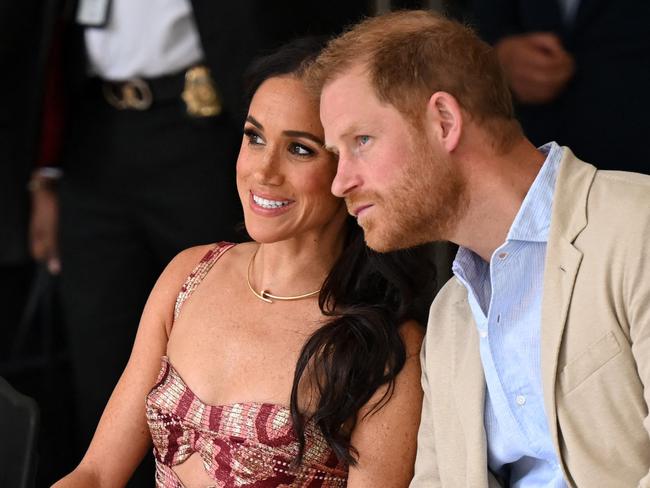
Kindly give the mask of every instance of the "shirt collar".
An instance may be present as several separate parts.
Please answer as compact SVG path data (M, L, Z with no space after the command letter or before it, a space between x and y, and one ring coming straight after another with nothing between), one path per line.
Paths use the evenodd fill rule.
M550 226L552 203L559 164L564 151L556 142L550 142L538 148L547 157L525 197L508 233L506 240L517 240L533 242L546 242ZM471 250L460 246L452 266L452 271L465 281L472 281L481 276L485 276L488 265Z
M547 242L551 218L551 212L558 167L564 150L555 142L550 142L538 148L542 153L546 154L546 158L540 170L525 197L508 233L506 241L515 240L533 242Z

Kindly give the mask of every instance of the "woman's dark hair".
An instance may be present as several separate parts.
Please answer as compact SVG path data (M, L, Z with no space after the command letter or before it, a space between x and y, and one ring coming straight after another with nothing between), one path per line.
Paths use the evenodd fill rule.
M307 340L302 349L295 369L290 404L291 416L299 442L299 452L295 463L301 462L305 446L305 423L309 417L314 420L338 458L355 465L358 453L350 443L349 433L356 423L358 411L368 402L378 389L386 385L385 395L370 409L370 414L382 407L392 396L395 379L406 361L405 347L399 332L399 325L410 318L422 318L424 314L414 308L415 298L424 293L432 293L435 276L430 249L425 247L385 254L379 254L367 248L363 238L363 232L352 217L347 217L343 250L326 279L319 295L319 305L322 313L330 319ZM308 64L315 59L326 42L325 38L307 37L294 40L268 55L254 61L247 72L245 83L248 103L263 82L276 76L293 75L300 78ZM299 391L303 378L318 393L315 411L310 416L299 409Z
M247 69L244 75L244 91L246 99L246 106L250 105L253 96L262 83L270 78L281 76L291 75L301 78L308 65L314 61L327 42L327 36L309 36L297 38L281 46L269 54L256 58Z

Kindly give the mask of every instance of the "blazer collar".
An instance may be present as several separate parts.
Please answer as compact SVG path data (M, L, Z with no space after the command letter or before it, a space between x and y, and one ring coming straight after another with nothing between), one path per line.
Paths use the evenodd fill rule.
M587 224L587 203L588 195L596 173L596 168L577 159L568 148L564 148L565 153L560 164L555 191L545 263L541 319L541 347L542 383L544 394L544 402L550 431L557 453L560 453L556 406L556 380L558 356L574 285L582 258L582 252L573 245L574 241Z

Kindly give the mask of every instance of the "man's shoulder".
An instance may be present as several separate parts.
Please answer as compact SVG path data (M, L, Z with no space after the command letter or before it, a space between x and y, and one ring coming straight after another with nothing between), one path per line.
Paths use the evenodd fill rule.
M597 170L594 180L594 189L603 189L618 192L626 199L639 198L650 199L650 175L623 171L601 170Z
M593 176L590 192L592 194L596 191L600 191L620 193L622 197L626 195L628 200L640 197L650 198L650 175L625 171L607 170L599 169L597 163L595 166L582 160L571 152L569 148L565 148L567 150L565 154L565 163L567 170L562 172L566 178L569 174L574 175L578 174L591 180Z
M462 311L464 305L469 312L469 306L467 300L467 290L455 276L452 276L440 290L433 301L430 309L429 318L429 326L439 324L441 319L443 320L450 315L459 313L459 307Z
M453 275L437 294L431 306L425 339L426 359L427 368L433 368L437 371L436 376L440 374L446 375L453 362L452 358L454 351L458 351L458 347L464 348L472 343L472 335L476 334L475 322L469 305L467 288ZM430 369L429 374L435 374Z
M560 168L554 196L553 225L558 226L562 229L574 227L583 221L593 231L603 228L604 231L615 231L615 228L629 228L631 224L643 227L650 214L650 176L632 172L600 170L594 166L579 159L566 147L562 164Z
M601 215L608 221L613 221L626 228L635 221L638 226L642 221L647 222L650 218L650 176L642 174L629 172L602 170L597 170L589 195L587 207L591 222L595 221L596 217Z

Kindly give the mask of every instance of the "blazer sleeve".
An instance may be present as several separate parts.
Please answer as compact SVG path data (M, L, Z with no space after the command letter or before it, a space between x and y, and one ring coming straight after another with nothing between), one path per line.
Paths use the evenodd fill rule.
M421 383L424 394L420 425L418 433L417 446L417 451L415 464L414 477L410 484L410 488L429 488L442 486L439 475L435 449L432 410L432 401L430 388L427 373L426 348L426 339L422 345L420 356L422 373L421 374Z
M646 433L650 436L650 383L650 281L648 277L650 273L650 247L646 244L650 239L650 222L646 222L645 229L637 234L639 238L635 246L636 250L631 256L637 256L639 260L633 259L627 259L626 282L627 296L628 316L630 327L631 348L636 364L639 376L644 386L643 391L644 400L646 405L646 416L643 422ZM639 488L650 488L650 471L639 482Z

